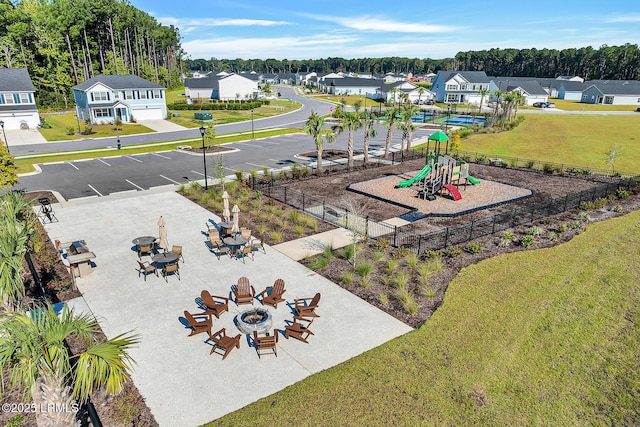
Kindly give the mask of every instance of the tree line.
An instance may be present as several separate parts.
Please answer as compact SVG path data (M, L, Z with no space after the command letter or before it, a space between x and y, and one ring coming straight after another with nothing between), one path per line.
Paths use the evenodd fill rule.
M254 71L258 73L342 72L384 74L388 72L421 74L436 73L441 70L476 71L483 71L490 76L516 76L546 78L554 78L560 75L574 75L589 79L640 80L640 51L637 45L627 44L623 46L612 46L604 45L597 49L590 47L562 49L495 49L476 51L459 52L454 58L434 59L426 59L402 57L364 58L347 59L338 57L299 60L277 59L188 59L184 62L189 69L204 71L210 70L231 72Z
M172 87L180 84L182 55L179 32L174 26L162 26L153 17L122 0L65 0L23 1L0 0L0 67L15 68L26 66L36 89L37 99L39 107L68 108L73 105L70 87L99 74L134 74L167 87Z

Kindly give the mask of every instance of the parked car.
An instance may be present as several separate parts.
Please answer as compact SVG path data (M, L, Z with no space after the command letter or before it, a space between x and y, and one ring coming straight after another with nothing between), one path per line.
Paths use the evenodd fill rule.
M639 107L637 108L636 108L635 112L640 112L640 107Z
M428 99L424 101L424 104L427 105L434 105L434 100L432 99Z
M555 108L556 106L554 102L546 102L545 108Z
M546 104L546 102L536 102L532 104L533 107L540 108L544 108Z

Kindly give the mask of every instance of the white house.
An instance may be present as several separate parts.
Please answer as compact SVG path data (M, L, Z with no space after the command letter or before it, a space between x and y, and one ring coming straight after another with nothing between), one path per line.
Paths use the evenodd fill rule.
M546 91L536 80L507 79L502 80L500 79L495 79L490 82L489 89L489 94L484 97L484 102L494 102L496 99L496 91L505 92L512 92L516 91L521 93L523 98L522 101L523 105L527 105L530 106L537 102L547 102L549 97Z
M561 83L557 90L557 98L567 100L577 101L581 101L583 92L590 85L579 81L566 80Z
M479 105L482 99L482 95L477 91L482 90L489 90L490 80L484 71L439 71L434 79L431 90L435 95L435 100L441 102L449 104L454 103L465 103L475 105ZM485 103L488 96L484 96Z
M337 95L359 95L366 96L367 93L373 92L381 86L381 81L378 80L347 77L341 78L326 78L321 82L319 83L321 92Z
M584 83L588 86L583 92L581 102L595 104L622 105L640 106L640 81L599 80L597 81L588 81Z
M253 80L238 74L229 74L224 76L218 76L199 79L185 79L185 96L189 99L214 99L228 101L257 99L260 92L257 80Z
M5 129L35 128L40 124L40 119L35 101L35 90L28 72L27 68L0 68L0 119L3 123Z
M412 83L405 81L399 81L389 84L384 84L377 88L376 95L372 98L377 99L383 98L387 102L397 103L402 101L403 95L401 94L406 94L408 102L416 104L419 100L422 101L433 99L434 95L433 93L426 89L421 90L420 87Z
M102 124L112 122L117 118L125 122L135 119L136 121L153 120L161 120L166 118L167 114L165 95L165 88L135 75L99 75L72 87L78 116L80 120L90 119L92 123Z

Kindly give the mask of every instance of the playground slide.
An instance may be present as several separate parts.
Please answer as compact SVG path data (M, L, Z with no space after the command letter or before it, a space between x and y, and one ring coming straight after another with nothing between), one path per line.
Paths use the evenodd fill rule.
M470 175L468 175L468 181L474 185L476 185L480 183L482 181L479 179L477 179L473 177Z
M398 183L396 187L403 188L404 188L408 187L424 178L430 171L430 166L426 165L416 176L408 180L402 181Z

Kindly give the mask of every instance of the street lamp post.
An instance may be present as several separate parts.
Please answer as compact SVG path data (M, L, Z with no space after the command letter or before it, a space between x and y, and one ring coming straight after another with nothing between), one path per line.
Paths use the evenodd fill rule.
M7 139L6 140L6 135L4 125L4 121L1 121L0 119L0 126L2 129L4 141L7 148L7 151L10 155L10 151Z
M117 139L117 150L121 150L121 144L120 137L118 134Z
M445 133L448 133L448 127L451 111L451 106L449 103L447 106L447 119L445 123Z
M251 108L251 124L252 140L254 139L254 110L255 109Z
M201 134L202 140L203 160L204 172L205 190L208 190L208 183L207 174L206 161L205 142L205 138L204 138L206 130L207 129L203 126L202 125L199 129Z
M76 117L78 129L78 134L80 135L81 133L79 117L79 109L77 105L76 106Z

